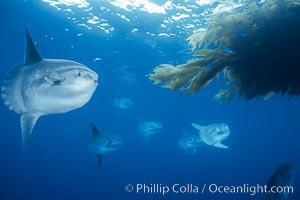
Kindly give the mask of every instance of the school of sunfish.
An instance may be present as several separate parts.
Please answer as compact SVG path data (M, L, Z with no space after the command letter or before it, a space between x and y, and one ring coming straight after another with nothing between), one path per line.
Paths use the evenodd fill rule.
M9 71L4 79L1 90L1 96L6 106L11 110L21 115L22 149L24 149L39 117L46 115L65 113L80 108L89 102L93 95L98 85L98 74L84 65L73 61L61 59L46 59L40 56L26 27L25 28L25 59L24 64L18 65ZM215 123L204 126L194 123L190 124L197 130L190 134L184 133L178 140L178 146L188 153L196 154L202 148L209 146L224 149L230 148L222 142L230 136L230 130L228 125L224 123ZM92 135L88 143L88 150L97 157L97 163L98 167L102 166L103 157L112 152L119 150L123 145L123 138L118 135L101 133L93 123L90 124ZM292 186L294 179L295 167L290 164L286 163L278 167L268 181L268 188L275 186ZM137 128L137 134L147 142L153 136L162 132L163 124L158 121L139 121ZM120 97L118 92L113 104L116 109L119 116L119 110L126 110L133 106L134 103L132 99L125 97ZM281 200L286 199L288 193L267 193L266 200Z

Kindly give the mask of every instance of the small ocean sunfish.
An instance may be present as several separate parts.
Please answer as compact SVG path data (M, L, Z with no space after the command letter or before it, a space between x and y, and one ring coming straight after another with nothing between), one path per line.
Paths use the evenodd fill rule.
M230 133L228 125L223 123L221 124L211 124L207 126L202 126L194 123L190 124L199 131L199 135L201 140L205 143L209 145L214 146L220 148L227 148L229 147L221 143L224 140L230 135Z
M292 185L294 181L295 171L295 167L288 163L284 163L277 168L270 178L269 178L267 187L267 191L276 191L277 187L280 187L286 189L282 192L267 192L266 195L266 200L281 200L286 199L290 191L287 191L288 188L286 187L292 186Z
M152 121L142 122L140 121L137 132L138 132L138 135L142 136L146 142L149 140L149 137L158 133L161 132L161 131L163 127L162 123L156 121Z
M82 64L70 60L54 59L46 59L42 58L36 49L31 37L26 27L25 26L26 39L25 56L25 60L24 64L19 65L10 70L7 74L5 78L1 89L2 93L2 97L6 106L11 110L17 113L21 114L21 123L23 142L23 150L28 140L36 123L40 116L52 114L65 113L81 107L87 103L91 98L98 85L98 74Z
M188 135L185 134L181 137L180 137L178 142L179 146L187 152L187 153L192 152L194 155L197 151L204 143L200 138L198 134Z
M90 138L88 146L89 151L97 156L97 158L98 166L101 167L102 161L103 159L103 155L117 150L121 148L123 141L123 140L120 136L111 134L100 134L100 133L94 124L91 124L92 137Z
M124 97L120 97L120 95L118 91L116 98L114 100L114 107L118 108L117 109L117 115L118 117L121 110L123 111L126 110L130 108L134 105L134 101L130 98Z

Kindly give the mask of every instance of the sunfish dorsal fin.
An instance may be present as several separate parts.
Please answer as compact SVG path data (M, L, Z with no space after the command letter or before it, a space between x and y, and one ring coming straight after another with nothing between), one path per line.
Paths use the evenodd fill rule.
M40 55L38 51L37 51L35 46L33 42L29 32L26 26L25 27L25 35L26 39L25 50L24 61L25 59L25 64L27 64L39 61L43 59Z
M99 136L100 134L100 133L97 128L93 123L90 123L91 127L92 135L95 136Z
M193 123L190 124L200 132L203 130L203 126Z
M33 113L26 113L21 115L21 119L22 137L22 149L24 150L26 145L28 142L29 137L31 134L34 127L36 123L36 122L40 116L40 115Z

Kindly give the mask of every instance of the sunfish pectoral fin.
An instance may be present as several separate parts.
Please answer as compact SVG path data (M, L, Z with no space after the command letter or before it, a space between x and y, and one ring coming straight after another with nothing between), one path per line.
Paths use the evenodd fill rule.
M33 113L24 113L26 114L22 114L21 117L20 122L21 120L22 137L22 149L24 150L26 145L28 142L29 137L31 134L34 127L36 123L36 122L40 116L39 114Z
M97 128L93 123L90 123L92 134L94 136L99 136L100 134L100 133Z
M44 78L47 82L51 84L51 86L59 85L64 81L66 80L62 79L62 80L50 77L44 77Z
M36 49L36 48L33 42L29 32L26 26L25 27L25 35L26 39L25 50L25 57L24 55L25 64L27 64L39 61L43 59L40 55Z
M215 147L222 148L227 148L225 149L229 148L229 147L220 143L218 143L214 144Z
M99 168L101 167L103 159L103 155L100 154L95 156L97 156L97 164Z

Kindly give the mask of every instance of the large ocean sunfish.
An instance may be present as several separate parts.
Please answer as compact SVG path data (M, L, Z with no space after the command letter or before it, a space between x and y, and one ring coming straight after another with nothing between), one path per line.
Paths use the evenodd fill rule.
M98 83L98 74L82 64L73 61L60 59L46 59L42 58L36 49L31 37L26 27L25 28L26 43L25 48L25 60L24 64L19 65L10 70L7 74L5 78L1 89L2 93L2 97L6 106L11 110L21 114L21 125L23 141L23 150L39 117L50 114L65 113L81 107L89 101L97 87Z

